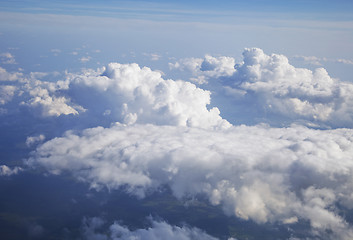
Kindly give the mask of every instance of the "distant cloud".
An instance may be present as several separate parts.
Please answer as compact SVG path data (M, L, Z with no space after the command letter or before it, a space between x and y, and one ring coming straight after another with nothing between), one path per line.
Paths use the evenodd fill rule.
M54 56L58 56L62 51L63 50L57 49L51 49L50 52L52 52Z
M0 84L2 80L3 81L13 81L17 80L21 77L22 77L23 74L21 72L17 72L11 73L7 72L5 68L0 67Z
M63 52L59 49L51 49L50 51L53 53L60 53Z
M11 53L7 52L6 53L2 53L0 54L0 58L2 62L2 64L17 64L14 57Z
M154 61L158 61L162 56L158 54L154 53L143 53L144 56L150 57L150 60Z
M197 83L202 84L207 83L209 79L213 78L217 78L222 76L226 76L228 77L233 75L235 71L234 67L235 63L235 59L230 57L213 57L207 54L204 59L198 58L190 58L182 59L174 63L169 63L170 70L177 69L182 71L186 70L191 72L193 76L190 80Z
M22 171L23 171L23 169L19 167L15 167L12 169L5 165L0 165L0 176L8 176L15 175Z
M39 134L41 135L35 136L27 137L26 141L26 145L29 147L30 147L37 143L43 142L45 140L45 136L43 134Z
M345 59L339 59L325 58L321 58L313 56L307 56L295 55L293 58L297 59L302 60L307 63L310 64L320 66L324 64L322 63L328 62L335 63L339 63L349 65L353 65L353 60Z
M7 85L0 85L0 105L3 105L10 101L13 97L15 93L16 89L16 87L15 86Z
M85 63L91 60L91 57L89 56L83 56L85 57L81 57L80 60L82 63Z
M208 240L217 240L217 239L196 228L192 228L185 226L180 227L178 226L172 226L164 221L156 221L152 219L148 219L151 225L152 226L145 229L140 229L132 230L116 222L109 227L108 234L101 232L104 222L102 219L96 217L94 218L84 220L82 229L85 239L90 240L98 240L96 239L105 240L130 240L134 239L145 240Z

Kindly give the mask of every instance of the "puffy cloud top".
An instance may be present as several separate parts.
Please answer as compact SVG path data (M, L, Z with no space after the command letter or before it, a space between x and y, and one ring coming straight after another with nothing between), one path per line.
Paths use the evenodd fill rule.
M207 106L210 102L210 92L199 88L191 83L182 81L164 80L159 72L150 69L146 67L141 68L136 64L127 64L111 63L104 69L96 71L89 71L84 75L76 75L72 76L72 85L78 85L80 89L87 87L92 91L98 91L98 95L104 99L98 100L105 105L99 107L107 109L117 116L118 120L127 124L140 123L151 123L159 125L168 125L185 126L205 128L226 128L230 126L228 122L220 117L218 108L215 107L209 110Z
M208 81L207 87L215 91L219 92L219 86L223 87L223 92L231 98L229 99L221 99L222 102L230 101L237 113L249 115L249 118L256 118L273 124L277 124L281 125L281 122L307 122L311 125L337 127L353 127L353 84L349 82L343 82L330 77L324 68L318 68L313 71L302 68L297 68L291 65L286 57L282 55L276 54L267 55L260 48L250 48L243 51L243 62L234 65L235 59L223 57L215 58L206 55L205 59L184 59L174 64L169 64L173 68L191 71L193 76L191 80L195 78ZM206 82L204 81L197 81L200 83Z
M244 58L244 63L237 66L234 76L234 85L238 88L240 88L249 92L253 92L264 102L266 108L288 115L294 114L316 120L324 121L329 119L335 112L340 110L339 103L343 100L349 100L350 96L346 94L342 94L341 88L351 91L351 87L347 88L346 84L341 84L336 80L331 78L324 68L317 69L313 72L307 69L296 68L289 64L287 58L282 55L273 54L270 56L266 55L261 49L253 48L255 49L246 49L243 54Z

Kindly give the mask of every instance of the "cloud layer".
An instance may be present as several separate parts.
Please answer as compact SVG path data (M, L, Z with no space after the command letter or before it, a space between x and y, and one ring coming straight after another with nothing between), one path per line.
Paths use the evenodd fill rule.
M64 137L51 140L36 149L36 154L27 162L32 166L40 166L55 174L68 171L79 180L87 182L93 187L98 189L103 186L113 189L126 188L128 192L144 197L145 192L167 184L172 190L174 195L179 198L201 195L206 195L212 205L222 205L225 213L260 223L272 222L295 223L299 220L309 220L312 227L320 232L329 230L339 235L341 239L348 239L353 236L348 223L338 213L338 205L348 208L353 208L353 180L352 176L353 166L353 131L349 129L325 130L312 130L304 127L296 126L289 128L270 128L263 126L249 127L245 126L233 127L227 130L204 130L196 128L175 127L171 126L139 125L128 126L119 124L110 128L99 127L85 130L79 135L68 131Z
M181 227L177 226L172 226L164 221L156 221L150 218L151 227L144 229L137 229L133 231L129 230L129 228L120 224L116 222L109 227L109 234L107 235L98 231L103 226L104 222L102 219L96 217L94 218L84 220L83 230L83 234L86 240L94 240L98 239L103 240L119 240L117 239L126 240L132 239L141 240L162 240L166 239L175 240L217 240L217 239L205 233L199 229L195 228L190 228L185 226Z

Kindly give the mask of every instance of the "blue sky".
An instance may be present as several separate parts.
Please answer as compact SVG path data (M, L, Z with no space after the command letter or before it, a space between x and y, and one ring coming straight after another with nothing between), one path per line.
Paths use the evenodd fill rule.
M101 13L96 10L104 10L108 12L119 11L127 11L139 13L144 11L153 13L172 12L183 14L184 9L186 14L188 11L193 10L193 14L197 14L197 10L206 10L213 11L218 10L230 12L263 12L286 13L299 13L312 14L313 17L326 15L327 18L334 17L339 18L350 17L351 12L352 2L348 0L331 1L327 0L291 0L287 1L273 0L228 1L139 1L96 1L92 0L88 1L41 1L2 1L1 5L4 9L12 11L39 12L48 11L52 13L68 13L76 15L84 14L85 15L98 15ZM342 15L344 13L348 14L346 16Z
M67 52L83 46L89 47L91 51L101 50L99 61L105 63L124 56L127 61L138 61L145 64L142 57L131 59L131 52L143 52L156 53L170 57L181 57L202 56L206 54L216 54L236 56L240 59L240 54L245 47L259 47L271 52L281 53L291 57L297 55L308 55L322 58L351 59L353 49L352 22L353 18L351 1L310 1L124 1L87 1L83 3L79 1L0 1L1 21L0 30L3 34L0 39L2 51L6 52L8 48L22 48L21 52L17 53L19 61L23 52L27 52L25 58L49 55L51 49L65 48ZM334 66L331 71L339 77L343 77L340 69Z

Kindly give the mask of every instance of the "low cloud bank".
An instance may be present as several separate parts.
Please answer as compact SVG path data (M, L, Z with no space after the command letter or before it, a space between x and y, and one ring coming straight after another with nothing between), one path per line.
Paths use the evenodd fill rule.
M218 240L197 228L192 228L185 226L180 227L178 226L173 226L164 221L156 221L150 218L149 221L152 226L145 229L141 229L131 230L127 227L122 225L117 222L113 223L109 228L108 234L103 233L98 231L103 229L104 221L100 218L95 217L88 219L84 219L82 229L84 238L88 240L97 240L95 239L104 240L129 240L133 239L140 240L166 240L164 239L173 240ZM228 240L236 240L231 238Z
M309 220L312 228L323 234L326 230L332 231L343 239L351 238L353 233L348 223L339 214L339 205L349 209L353 207L353 158L353 133L352 129L314 130L299 126L287 128L271 128L264 126L239 126L224 130L206 130L194 128L172 126L134 125L130 126L119 124L110 128L99 127L86 130L79 134L68 131L63 137L54 139L38 147L34 155L27 163L31 166L44 167L53 174L69 172L79 180L89 183L91 187L98 189L105 186L110 189L117 189L124 187L127 191L140 197L144 197L145 193L167 184L177 198L186 198L205 194L212 205L222 205L224 213L260 223L279 222L290 224L302 220Z

